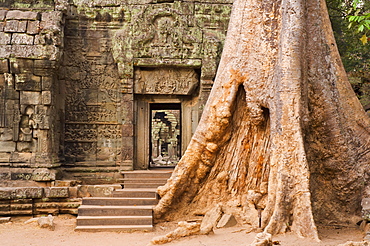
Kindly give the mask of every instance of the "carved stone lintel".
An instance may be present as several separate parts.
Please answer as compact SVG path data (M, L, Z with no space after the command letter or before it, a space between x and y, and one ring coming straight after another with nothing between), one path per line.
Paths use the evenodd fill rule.
M165 94L186 95L190 95L197 87L199 83L199 79L197 74L194 69L186 68L158 68L150 69L137 68L135 69L134 90L135 94Z

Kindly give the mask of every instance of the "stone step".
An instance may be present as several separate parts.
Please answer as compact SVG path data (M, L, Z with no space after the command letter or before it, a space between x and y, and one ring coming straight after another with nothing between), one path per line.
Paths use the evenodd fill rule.
M136 183L159 183L163 185L167 182L167 179L165 178L124 178L123 180L123 184Z
M154 197L149 198L145 197L134 197L130 198L122 197L87 197L82 200L82 205L95 205L116 206L124 206L151 205L156 205L159 201Z
M104 225L100 226L77 226L75 229L75 231L94 232L114 231L121 232L141 231L151 231L153 230L153 226L151 225Z
M63 168L63 171L77 173L97 173L118 172L120 171L120 167L104 166L76 166L72 167L69 167Z
M91 197L83 198L82 204L78 210L77 224L76 231L89 231L93 232L100 231L133 231L137 230L146 231L150 231L154 228L152 225L153 221L152 217L154 205L158 203L156 189L160 186L165 184L172 173L172 170L151 171L153 170L135 171L120 172L123 178L118 178L123 188L114 190L111 197Z
M113 192L113 197L140 197L155 198L157 197L156 192L156 188L140 188L132 189L127 188L123 189L117 189L114 191Z
M145 178L143 179L150 178L162 178L166 179L170 178L172 173L173 169L169 169L171 170L157 171L148 170L132 171L125 171L121 172L125 179L128 178L128 179L133 178Z
M77 226L91 226L96 225L100 226L105 225L144 225L151 226L153 221L152 220L152 216L81 216L77 217Z
M94 167L112 167L116 166L116 162L114 161L79 161L81 162L68 163L68 162L62 165L65 167L89 167L87 168Z
M137 182L139 183L123 183L123 185L124 189L129 188L155 188L155 189L159 187L160 186L165 185L162 183L143 183Z
M153 207L152 205L130 206L109 206L89 205L81 205L78 210L78 215L81 216L152 216L152 211Z

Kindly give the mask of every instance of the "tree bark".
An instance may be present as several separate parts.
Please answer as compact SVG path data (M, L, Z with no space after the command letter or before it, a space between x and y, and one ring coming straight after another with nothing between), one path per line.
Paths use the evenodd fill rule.
M158 189L161 199L154 211L157 218L175 219L188 214L202 214L216 204L222 204L224 210L237 215L239 219L256 227L261 226L267 232L275 234L292 230L300 236L318 239L315 221L325 223L331 222L342 223L352 222L359 215L362 192L368 181L365 167L370 163L370 121L351 88L342 65L333 36L324 0L235 0L224 48L214 85L197 129L184 155L165 186ZM262 225L258 223L262 216Z

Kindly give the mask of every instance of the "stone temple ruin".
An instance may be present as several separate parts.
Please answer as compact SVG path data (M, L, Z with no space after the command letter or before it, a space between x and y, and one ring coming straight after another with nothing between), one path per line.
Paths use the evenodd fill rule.
M114 0L78 1L45 1L8 1L1 3L0 22L0 73L0 148L1 180L39 180L34 173L41 168L48 168L50 182L63 172L82 181L96 183L114 183L120 170L147 169L151 159L159 158L168 159L171 151L176 160L185 149L195 128L212 85L226 32L231 6L231 0L194 2L136 0L127 2ZM156 120L167 125L160 127ZM167 115L161 118L160 114Z
M226 33L233 0L191 1L123 0L46 0L38 1L10 0L0 2L0 181L3 188L0 192L0 214L41 213L42 209L35 210L35 202L48 211L46 202L59 202L59 211L74 212L80 201L72 197L93 196L95 192L110 192L111 186L104 191L91 191L91 185L119 183L122 178L121 171L146 169L160 166L173 167L182 155L195 129L212 86Z
M0 3L0 214L36 214L54 212L76 213L82 197L108 195L117 187L113 185L97 187L93 185L121 183L122 171L145 170L155 167L174 167L184 152L194 132L213 83L227 30L233 0L200 0L196 1L152 0L5 0Z

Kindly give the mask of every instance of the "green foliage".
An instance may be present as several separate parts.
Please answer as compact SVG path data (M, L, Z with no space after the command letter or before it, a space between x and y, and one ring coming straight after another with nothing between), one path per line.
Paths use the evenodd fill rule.
M370 42L369 38L370 34L370 0L327 0L327 4L331 21L339 52L346 70L349 75L350 82L354 90L360 101L366 110L370 110Z
M362 37L360 39L363 45L367 44L368 42L368 35L370 28L370 12L368 6L360 0L353 0L352 4L352 8L351 8L347 17L347 18L349 22L348 28L354 28L358 33L362 33Z
M334 34L343 63L347 72L370 72L370 43L368 39L368 35L370 24L370 1L366 0L327 0L327 4Z

